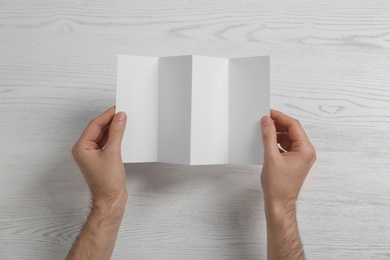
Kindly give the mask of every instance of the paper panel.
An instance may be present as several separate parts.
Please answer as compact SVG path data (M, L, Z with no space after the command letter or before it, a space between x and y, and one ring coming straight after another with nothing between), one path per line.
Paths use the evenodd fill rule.
M125 162L156 162L158 159L157 155L158 141L158 67L159 57L128 56L122 55L118 57L117 80L116 105L116 112L122 111L126 112L128 119L122 143L122 160Z
M192 109L191 120L192 124L191 129L191 164L195 165L202 164L224 164L228 163L228 59L222 58L199 56L193 56L192 85Z
M269 115L269 77L270 73L269 68L269 57L250 57L246 58L234 58L229 60L229 163L236 164L263 164L263 148L261 136L260 121L261 117L265 115Z
M164 162L182 164L190 164L191 122L191 100L192 56L177 56L175 57L164 57L160 58L159 79L159 114L158 123L159 127L158 134L158 158L160 162Z

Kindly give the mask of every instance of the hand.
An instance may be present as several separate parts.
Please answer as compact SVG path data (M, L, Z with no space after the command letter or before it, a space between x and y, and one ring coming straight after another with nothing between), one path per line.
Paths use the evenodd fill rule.
M68 254L67 259L110 259L116 240L119 228L122 220L127 199L127 190L125 184L126 177L123 163L121 157L121 144L126 124L126 114L122 112L115 114L115 106L108 110L90 122L79 139L72 148L72 154L90 188L92 195L92 209L82 230Z
M262 134L264 149L264 162L261 175L261 182L263 190L266 207L271 206L273 209L282 210L289 207L295 209L295 204L302 185L310 169L316 158L315 150L308 138L299 121L275 110L271 110L271 118L266 116L261 119ZM282 147L285 151L279 148L278 143Z
M301 188L306 177L310 169L316 158L316 154L314 149L298 120L292 118L276 110L271 110L271 118L267 116L261 119L262 134L264 149L264 162L261 175L261 180L264 196L265 211L267 226L267 251L268 259L292 259L297 260L305 259L302 243L299 234L296 217L296 201Z
M127 190L125 184L125 171L121 156L121 144L126 124L126 113L120 112L115 115L115 107L113 107L91 121L86 128L79 139L74 145L72 149L72 154L82 173L92 193L92 208L99 208L125 206L127 198Z

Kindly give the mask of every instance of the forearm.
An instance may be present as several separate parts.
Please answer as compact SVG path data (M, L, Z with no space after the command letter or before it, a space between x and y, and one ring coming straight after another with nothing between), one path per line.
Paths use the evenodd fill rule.
M116 240L118 232L125 210L125 202L118 203L114 203L110 205L94 205L80 234L68 255L66 259L110 259Z
M286 259L291 260L301 260L305 259L302 245L297 225L295 204L275 205L275 204L265 202L265 210L267 225L267 241L268 260L282 260Z

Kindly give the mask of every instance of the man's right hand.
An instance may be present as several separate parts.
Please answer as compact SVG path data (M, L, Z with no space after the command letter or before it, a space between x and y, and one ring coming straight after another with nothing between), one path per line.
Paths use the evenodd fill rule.
M316 154L313 146L307 136L298 120L292 118L276 110L271 110L271 117L266 116L261 119L262 134L264 149L264 162L261 175L261 180L264 196L264 205L267 224L267 254L269 260L279 259L282 260L302 260L305 258L303 248L299 234L296 217L296 203L299 192L308 173L316 158Z
M308 138L299 121L286 115L281 112L275 110L271 110L271 117L263 117L261 120L262 134L264 149L264 164L262 169L261 180L265 202L274 206L288 206L295 205L299 192L308 173L316 158L315 150ZM278 143L284 150L284 151L278 147Z

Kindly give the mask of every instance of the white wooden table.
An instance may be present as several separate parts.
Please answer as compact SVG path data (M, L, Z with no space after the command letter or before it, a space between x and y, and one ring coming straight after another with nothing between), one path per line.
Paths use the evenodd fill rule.
M53 1L1 0L0 8L0 259L64 259L89 210L89 191L70 154L70 149L90 119L115 104L116 60L118 54L163 55L199 54L230 57L260 55L271 55L271 105L301 120L317 150L318 158L302 190L298 206L298 220L307 259L390 259L390 1L300 1L222 1L123 0L109 1ZM265 225L261 189L259 181L261 166L181 166L165 164L126 164L129 195L127 209L112 259L266 259Z

